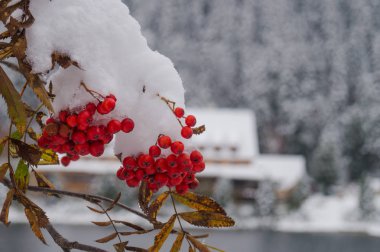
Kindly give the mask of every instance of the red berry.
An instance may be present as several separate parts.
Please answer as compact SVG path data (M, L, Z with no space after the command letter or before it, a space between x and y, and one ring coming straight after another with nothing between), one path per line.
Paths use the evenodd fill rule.
M184 177L183 182L188 184L194 181L195 177L195 175L191 173L189 173Z
M195 116L191 115L189 115L185 118L185 122L187 126L192 127L196 125L196 120Z
M59 117L58 115L60 122L66 122L66 119L68 115L68 111L64 110L59 112Z
M122 167L120 167L117 171L116 175L118 179L123 180L127 179L126 178L126 175L124 171L124 168Z
M65 156L61 158L61 164L64 166L68 166L69 165L71 160L70 159L68 156Z
M177 193L182 194L184 194L188 191L189 187L187 184L184 184L182 183L178 185L177 184L176 189Z
M72 161L76 161L80 159L80 156L78 155L74 155L70 156L70 158Z
M174 115L175 113L176 117L181 118L184 116L184 109L180 107L177 107L174 111Z
M90 153L92 156L97 157L101 156L104 152L104 145L102 141L96 141L92 143L91 142L89 149Z
M121 122L117 120L113 119L112 120L108 122L107 127L107 131L112 134L118 133L121 129Z
M137 180L139 179L135 177L134 178L127 180L126 181L126 182L129 187L137 187L139 185L140 181L141 180Z
M104 107L101 109L107 112L106 113L106 114L110 113L115 108L116 102L113 98L105 98L103 102L102 102L100 106Z
M77 118L78 124L87 125L91 123L93 119L91 113L89 111L85 110L79 113Z
M162 173L159 173L154 176L155 183L159 186L157 187L161 187L167 184L169 180L169 177L166 175Z
M182 128L181 133L182 137L184 137L186 139L192 138L190 137L193 135L193 131L190 127L186 126Z
M158 144L161 148L166 149L170 147L171 145L171 138L169 136L163 135L159 137L158 140Z
M144 170L142 169L138 169L135 173L135 177L140 181L144 178L145 174Z
M168 169L168 167L167 162L165 158L161 158L157 160L155 164L155 168L157 172L161 172L162 173L167 171Z
M46 120L46 124L56 123L55 122L55 120L53 118L49 118Z
M89 154L90 152L89 148L89 144L86 142L87 143L79 144L75 145L74 149L79 155L84 156Z
M173 154L169 155L166 159L168 167L173 168L177 167L178 165L177 161L177 157Z
M92 115L94 115L97 109L97 106L93 103L88 103L86 106L86 110Z
M134 169L136 166L136 161L133 157L129 156L125 158L124 158L123 162L123 166L127 169Z
M176 178L181 176L181 171L180 169L175 167L173 168L174 167L169 167L167 173L170 178Z
M104 144L106 144L110 143L113 139L113 135L107 132L105 134L101 136L101 140L102 140Z
M152 192L157 192L159 188L158 187L156 183L150 183L149 182L148 187Z
M133 120L129 118L124 118L126 119L122 120L121 125L121 130L126 133L127 133L131 132L134 128L134 122Z
M71 131L69 127L65 124L61 124L59 127L59 135L65 138L67 138L70 134Z
M195 164L192 169L194 173L195 172L202 172L205 168L205 164L203 161L198 164Z
M184 171L189 172L192 170L193 166L193 165L190 159L189 155L182 153L184 154L179 155L177 159L177 161L180 166Z
M77 115L73 114L75 115L71 115L66 118L66 121L67 125L71 127L72 128L76 127L78 123L77 120Z
M168 184L171 186L176 186L180 184L182 182L183 178L180 176L174 178L170 178Z
M76 150L74 149L75 145L71 142L69 142L62 145L62 151L66 153L70 153Z
M198 164L203 161L203 156L199 151L195 150L191 152L190 157L191 160L193 164Z
M117 99L115 96L116 95L111 94L107 96L106 97L106 98L110 98L114 100L116 103Z
M198 179L195 178L192 182L188 184L189 188L192 189L196 189L194 188L198 187L199 183Z
M154 158L150 155L148 155L144 154L146 155L141 155L138 159L138 165L139 167L144 169L149 167L153 167L154 163Z
M177 154L177 155L182 153L184 150L184 144L182 142L178 141L177 141L173 143L172 143L171 147L171 151L175 154Z
M97 111L98 113L103 115L109 113L102 104L103 104L103 102L99 102L101 103L98 103L97 107Z
M100 139L102 135L102 132L100 127L96 126L92 126L88 128L87 133L87 139L90 140L94 141Z
M156 173L156 169L152 166L145 168L144 170L147 175L152 175Z
M49 143L48 139L43 136L39 138L37 142L39 147L44 148L48 148L49 144Z
M156 157L160 156L161 152L161 149L156 145L152 145L149 149L149 153L151 156Z
M78 130L73 133L71 137L72 141L76 144L84 144L87 140L86 134L82 131L80 131Z
M83 123L77 125L77 129L81 130L82 131L86 131L89 126L89 124Z

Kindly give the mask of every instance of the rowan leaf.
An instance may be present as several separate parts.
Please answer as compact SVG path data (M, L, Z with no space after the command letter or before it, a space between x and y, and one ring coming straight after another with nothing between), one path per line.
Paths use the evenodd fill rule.
M96 242L101 243L106 243L116 238L118 234L119 233L114 232L116 233L113 233L105 237L101 238L97 240L96 241Z
M5 163L1 165L0 168L0 180L1 182L4 178L9 168L9 164L7 163Z
M128 241L125 242L117 243L112 246L114 247L116 252L124 252L125 250L126 245L127 247Z
M110 225L113 223L111 221L101 222L97 222L93 221L92 223L98 226L105 227Z
M25 36L22 36L18 38L17 39L13 45L13 53L16 58L23 59L25 58L25 53L27 45L26 42Z
M124 248L128 251L141 252L147 252L149 251L143 248L128 246L127 246Z
M3 96L8 108L8 115L12 122L22 134L26 128L26 122L27 118L24 106L20 95L17 91L9 78L1 66L0 67L0 94Z
M153 194L151 190L148 187L146 182L144 180L141 184L139 189L138 202L141 209L145 214L149 214L149 211L148 206L150 201Z
M158 252L161 248L164 243L172 230L173 229L176 217L176 215L173 215L169 220L162 228L161 230L155 237L154 245L153 246L149 248L149 252Z
M54 113L54 110L49 96L45 88L44 83L40 80L38 76L32 75L34 76L29 76L28 81L28 85L39 99L50 112Z
M187 192L187 193L182 195L176 193L172 193L173 197L179 202L191 208L198 210L203 210L213 212L220 213L225 215L226 213L224 209L214 200L206 196L205 196L191 192Z
M145 230L145 229L135 224L125 221L114 220L114 223L117 223L122 224L126 226L130 227L138 231L141 231Z
M33 232L38 239L46 245L46 242L43 235L41 231L41 226L40 228L38 217L35 212L31 209L27 207L25 207L24 211Z
M196 252L194 248L191 246L189 246L189 252Z
M32 171L37 181L38 186L41 187L46 188L55 189L55 187L52 182L47 179L42 173L38 173L37 171L33 169ZM55 194L53 194L56 196L59 196Z
M87 208L94 212L101 214L104 214L105 212L106 211L96 209L89 206L87 206Z
M199 250L201 252L210 252L210 251L207 247L207 246L203 244L196 239L190 235L186 235L188 241L189 241L193 244L195 248Z
M210 212L201 210L202 211L191 212L179 213L180 217L189 223L196 226L209 227L229 227L234 225L235 223L233 219L223 214L219 213Z
M117 204L121 197L121 193L120 191L114 200L111 204L105 211L107 212L113 209L116 204Z
M0 221L4 223L7 227L10 223L8 220L9 212L10 205L11 206L14 194L14 189L12 189L8 191L7 195L2 208L0 215Z
M80 69L78 62L71 60L71 59L68 55L61 53L57 52L53 52L51 56L52 60L52 69L54 68L55 64L56 63L65 69L73 65Z
M14 174L14 178L18 188L23 191L25 191L28 186L29 182L30 175L29 172L29 168L27 164L24 160L20 159L16 170Z
M42 155L42 153L39 149L38 147L31 145L25 143L19 140L11 138L11 144L14 146L17 153L20 157L29 163L33 165L37 165L39 162Z
M170 252L179 252L181 248L182 244L185 234L182 232L180 232L177 237L173 244L171 249Z
M125 236L132 235L141 234L145 234L150 232L154 230L140 230L140 231L124 232L119 232L119 234Z
M11 56L12 56L13 52L12 47L10 46L5 48L1 50L0 51L0 60L2 60L6 59Z
M59 158L57 154L53 150L49 149L44 149L40 148L41 154L42 152L40 160L38 163L38 165L52 165L59 164Z
M169 196L169 192L167 191L158 196L150 205L148 209L148 213L149 217L155 220L160 209L165 201L168 197Z
M33 128L29 127L27 130L27 133L29 137L35 141L39 140L38 139L38 137Z
M8 137L4 137L0 139L0 156L2 154L4 147L8 140Z

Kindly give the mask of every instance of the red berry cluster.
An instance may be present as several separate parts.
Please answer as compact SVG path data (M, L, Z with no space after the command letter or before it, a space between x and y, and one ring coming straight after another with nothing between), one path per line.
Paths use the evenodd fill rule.
M195 174L204 170L205 166L202 155L199 151L195 150L188 154L184 153L184 144L180 141L173 142L169 136L161 135L158 138L157 143L149 148L149 154L141 154L136 157L130 156L124 158L122 167L117 172L117 177L121 180L125 180L127 185L131 187L135 187L139 185L141 181L146 181L149 189L155 192L163 186L174 187L178 193L182 194L186 193L189 189L193 189L197 187L200 182L195 178ZM166 156L161 154L162 149L171 149L171 154Z
M196 124L196 117L193 115L187 115L186 117L184 116L185 112L183 108L179 107L178 107L174 109L173 112L178 119L179 121L181 118L185 119L185 122L186 126L183 126L181 122L181 127L182 125L181 134L183 138L187 139L191 138L193 134L193 131L192 126L193 128Z
M89 103L84 107L75 111L63 110L59 112L58 118L50 117L46 122L46 126L43 131L41 136L38 140L38 145L43 148L48 148L54 151L63 154L67 155L61 158L61 162L64 166L68 166L71 161L76 161L82 156L90 154L95 157L100 157L103 153L106 145L112 141L113 135L117 133L121 130L126 133L132 132L134 126L134 122L131 118L126 118L121 121L114 119L109 120L106 125L96 125L93 119L95 114L105 115L110 113L115 108L117 100L115 96L111 94L105 98L96 105L93 103Z

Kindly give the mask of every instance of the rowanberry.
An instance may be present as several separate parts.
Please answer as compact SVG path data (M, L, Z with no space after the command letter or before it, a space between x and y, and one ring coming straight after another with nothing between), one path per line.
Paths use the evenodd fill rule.
M71 129L65 124L60 124L59 129L59 135L65 138L66 138L70 135Z
M64 166L68 166L69 165L71 160L70 159L68 156L65 156L61 158L61 164Z
M166 149L170 147L171 145L171 138L169 136L163 135L159 137L158 140L158 144L161 148Z
M100 140L102 140L104 144L106 144L110 143L113 139L113 135L107 132L106 133L102 135Z
M155 183L150 183L149 182L148 187L152 192L157 192L159 188L157 184Z
M176 189L177 193L182 194L184 194L188 191L189 187L187 184L184 184L182 183L178 185L177 184Z
M104 106L102 106L103 102L102 102L98 103L98 104L96 108L98 113L102 115L107 114L109 111L106 110Z
M121 125L121 130L126 133L127 133L131 132L134 128L134 122L133 120L129 118L126 118L122 120Z
M135 177L140 181L144 178L145 174L144 170L142 169L137 169L135 173Z
M95 157L99 157L100 156L104 153L104 145L102 141L95 141L91 143L89 149L91 155Z
M123 166L127 169L133 169L137 166L136 161L132 156L127 156L129 157L125 157L123 160Z
M138 159L138 166L141 168L145 169L149 167L153 167L154 163L154 159L151 155L143 154L145 155L141 155Z
M72 141L76 144L84 144L87 140L86 134L82 131L76 130L78 131L74 131L71 137Z
M90 140L94 141L100 139L102 135L102 132L100 127L96 126L92 126L88 128L87 133L87 139Z
M157 172L161 172L162 173L167 171L168 169L168 167L167 162L165 158L158 158L160 159L156 160L155 164L155 168Z
M157 187L161 187L167 184L169 180L169 177L163 173L158 173L157 174L156 173L154 177L155 183L159 186Z
M107 125L107 131L112 134L116 134L117 133L121 130L121 122L115 119L113 119L109 121Z
M183 138L188 139L192 137L193 133L192 127L191 129L189 126L185 126L183 127L182 128L181 133L182 137L185 137Z
M177 141L173 143L172 143L171 147L171 151L175 154L177 155L181 154L184 150L184 144L182 142L178 141Z
M176 116L176 117L181 118L184 116L184 109L180 107L176 107L178 108L175 108L174 113Z
M193 164L198 164L203 161L203 155L197 150L195 150L191 152L190 157L191 160Z
M88 103L86 106L86 110L92 115L94 115L97 109L97 106L93 103Z
M89 147L90 147L88 143L86 142L82 144L79 144L75 145L74 149L79 155L84 156L89 154L90 152Z
M75 155L71 155L70 158L72 161L76 161L80 159L80 156L76 154Z
M149 149L149 153L151 156L156 157L160 156L161 152L161 149L156 145L152 145Z
M64 110L62 111L60 111L58 117L61 123L62 121L63 123L66 122L66 119L68 115L68 111Z
M196 120L195 116L191 115L189 115L185 118L185 122L187 126L192 127L196 125Z
M168 184L171 186L176 186L180 184L182 182L183 178L181 176L177 176L179 177L170 178Z
M126 175L124 171L124 167L120 167L117 171L116 175L118 179L123 180L127 179L126 178Z
M48 118L46 121L46 125L53 123L55 123L55 120L52 118Z
M110 98L114 100L116 103L117 99L115 96L116 95L110 94L107 96L106 97L106 98Z
M152 175L156 173L156 170L154 166L150 166L144 169L144 170L147 175Z
M76 127L78 123L77 120L77 115L74 114L72 115L67 116L66 121L67 125L72 128Z
M194 181L195 177L195 175L191 173L187 173L183 180L184 183L188 184Z
M91 123L93 119L93 118L90 112L86 110L81 111L78 115L77 120L77 121L79 125L87 125Z
M168 167L173 168L174 168L178 166L177 159L176 155L172 154L170 155L169 155L166 159Z
M116 101L112 98L108 97L110 98L105 98L103 102L101 103L100 104L101 108L102 106L102 110L106 112L106 114L110 113L114 109L116 105Z
M126 179L126 184L130 187L137 187L139 185L140 181L141 180L138 180L135 176L134 178L127 180Z
M202 172L205 168L205 164L203 161L198 164L193 165L192 171L193 170L195 172Z
M189 188L192 189L196 189L194 188L198 187L199 183L198 179L195 178L192 182L188 184Z

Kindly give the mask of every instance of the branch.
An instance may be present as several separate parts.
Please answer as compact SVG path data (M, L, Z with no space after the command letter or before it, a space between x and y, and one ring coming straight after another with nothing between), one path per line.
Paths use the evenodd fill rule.
M56 244L60 247L61 247L64 252L68 252L74 249L91 252L106 252L108 251L99 248L77 242L76 241L72 242L69 241L65 238L53 227L51 223L47 220L48 221L45 227L47 231L53 239ZM13 187L10 181L6 178L0 181L0 182L6 186L11 189Z

